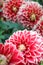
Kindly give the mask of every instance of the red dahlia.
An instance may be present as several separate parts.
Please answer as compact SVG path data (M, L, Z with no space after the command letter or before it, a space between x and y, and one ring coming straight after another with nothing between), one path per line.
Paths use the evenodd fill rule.
M41 35L43 36L43 21L42 21L35 30Z
M18 65L18 63L23 62L23 58L21 54L16 48L16 46L10 43L8 44L4 44L6 45L0 44L0 65Z
M17 19L18 17L18 22L22 23L24 26L30 28L28 29L32 29L35 24L37 24L37 23L39 19L43 14L43 10L41 5L39 3L35 2L27 2L21 6L18 12Z
M16 19L16 16L19 9L19 8L23 2L23 0L7 0L9 1L6 0L6 2L4 2L3 7L3 16L10 20L14 21L15 23Z
M43 35L43 16L41 16L41 17L36 25L35 24L32 30L34 30L38 32L42 37Z
M11 42L16 45L17 49L21 52L22 52L25 64L26 65L38 65L38 63L42 60L43 48L43 38L36 33L38 32L23 30L25 31L18 31L11 36L10 37L7 41L6 39L6 44L9 42ZM22 63L21 65L23 65Z

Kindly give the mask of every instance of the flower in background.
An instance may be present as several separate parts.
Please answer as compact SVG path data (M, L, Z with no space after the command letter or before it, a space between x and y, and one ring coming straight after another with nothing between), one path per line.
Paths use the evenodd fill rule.
M5 44L6 42L6 44L11 42L12 43L16 45L17 49L21 52L22 52L25 64L26 65L38 65L38 64L43 58L42 59L43 49L43 38L36 33L38 32L32 31L25 30L21 31L17 31L16 33L13 33L13 36L12 34L8 40L6 40ZM22 63L21 65L23 65Z
M35 24L32 30L37 31L37 33L39 33L42 37L43 35L43 17L42 15L36 25Z
M35 30L42 36L43 36L43 21L42 21Z
M4 45L2 44L0 44L0 65L15 65L16 63L16 65L21 62L23 62L23 58L21 53L16 49L16 46L10 43Z
M39 19L43 14L43 10L41 5L39 3L31 1L29 2L28 0L26 3L21 6L18 12L17 19L19 20L17 21L23 24L23 25L29 29L32 29L34 25L36 25Z
M15 22L16 21L16 17L18 10L19 12L19 7L21 6L24 1L22 0L7 0L9 1L6 0L3 5L3 16L5 17L9 20L11 20Z

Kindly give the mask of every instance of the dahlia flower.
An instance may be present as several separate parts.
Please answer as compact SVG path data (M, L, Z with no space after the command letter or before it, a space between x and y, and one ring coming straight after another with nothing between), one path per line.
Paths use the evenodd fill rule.
M43 10L41 5L40 4L36 2L31 2L33 1L29 2L30 1L27 2L21 6L18 12L17 16L18 22L22 23L24 26L30 29L32 29L35 24L37 24L37 23L39 19L43 14Z
M10 20L14 21L15 23L16 19L16 16L19 9L19 8L24 1L22 0L7 0L9 1L6 0L3 5L3 16Z
M2 44L0 44L0 65L16 65L21 62L23 62L23 58L21 53L16 49L16 46L10 43L4 45Z
M43 35L43 17L42 15L36 25L35 24L32 30L37 31L42 37Z
M38 64L43 58L42 59L43 49L43 38L42 37L38 35L36 31L32 31L24 30L22 31L18 31L15 33L12 34L14 35L11 35L9 39L5 41L6 44L10 42L13 44L15 44L17 49L21 52L22 52L25 64L26 65L38 65ZM22 63L21 65L23 65Z
M43 20L35 30L42 36L43 36Z

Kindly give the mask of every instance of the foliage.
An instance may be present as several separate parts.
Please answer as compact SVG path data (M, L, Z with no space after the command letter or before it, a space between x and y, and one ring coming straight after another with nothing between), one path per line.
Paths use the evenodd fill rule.
M21 24L15 23L10 22L12 21L8 21L4 22L0 20L0 42L4 43L5 40L9 38L9 37L12 33L17 31L18 30L23 30L24 28Z
M42 5L43 5L43 0L32 0L38 2Z

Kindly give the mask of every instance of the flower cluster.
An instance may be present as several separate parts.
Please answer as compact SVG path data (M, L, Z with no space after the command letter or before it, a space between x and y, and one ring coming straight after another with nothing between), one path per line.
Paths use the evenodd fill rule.
M32 65L36 64L37 65L43 58L42 59L43 49L43 38L36 33L37 32L31 31L23 30L25 31L18 31L15 33L13 33L13 36L12 34L8 40L6 40L6 44L12 42L12 44L16 45L17 49L21 52L22 52L25 64L26 65L30 64L28 65L32 64L30 65L34 64Z
M43 9L41 5L39 3L31 1L29 2L30 1L25 2L24 0L6 0L3 4L2 10L3 12L3 17L4 17L8 20L10 20L16 22L16 20L18 24L19 23L24 24L22 25L30 30L26 30L26 29L22 31L21 30L13 33L9 38L9 40L8 38L5 42L5 44L1 44L0 42L0 65L40 65L40 63L43 59L43 37L42 38L43 35L43 24L43 20L41 20L41 17L43 19L42 17L43 17ZM31 30L32 29L32 31L28 31ZM39 32L40 34L38 34ZM42 35L41 37L40 35L41 35Z
M40 19L41 16L43 16L43 8L42 8L42 5L40 5L38 2L28 1L26 3L24 0L6 0L3 5L3 15L7 20L10 20L14 22L17 22L23 24L23 26L30 30L33 29L34 25L36 25ZM43 32L42 33L40 32L41 35L43 35ZM41 30L43 31L42 29ZM39 29L39 28L38 28ZM40 31L40 30L39 30Z

